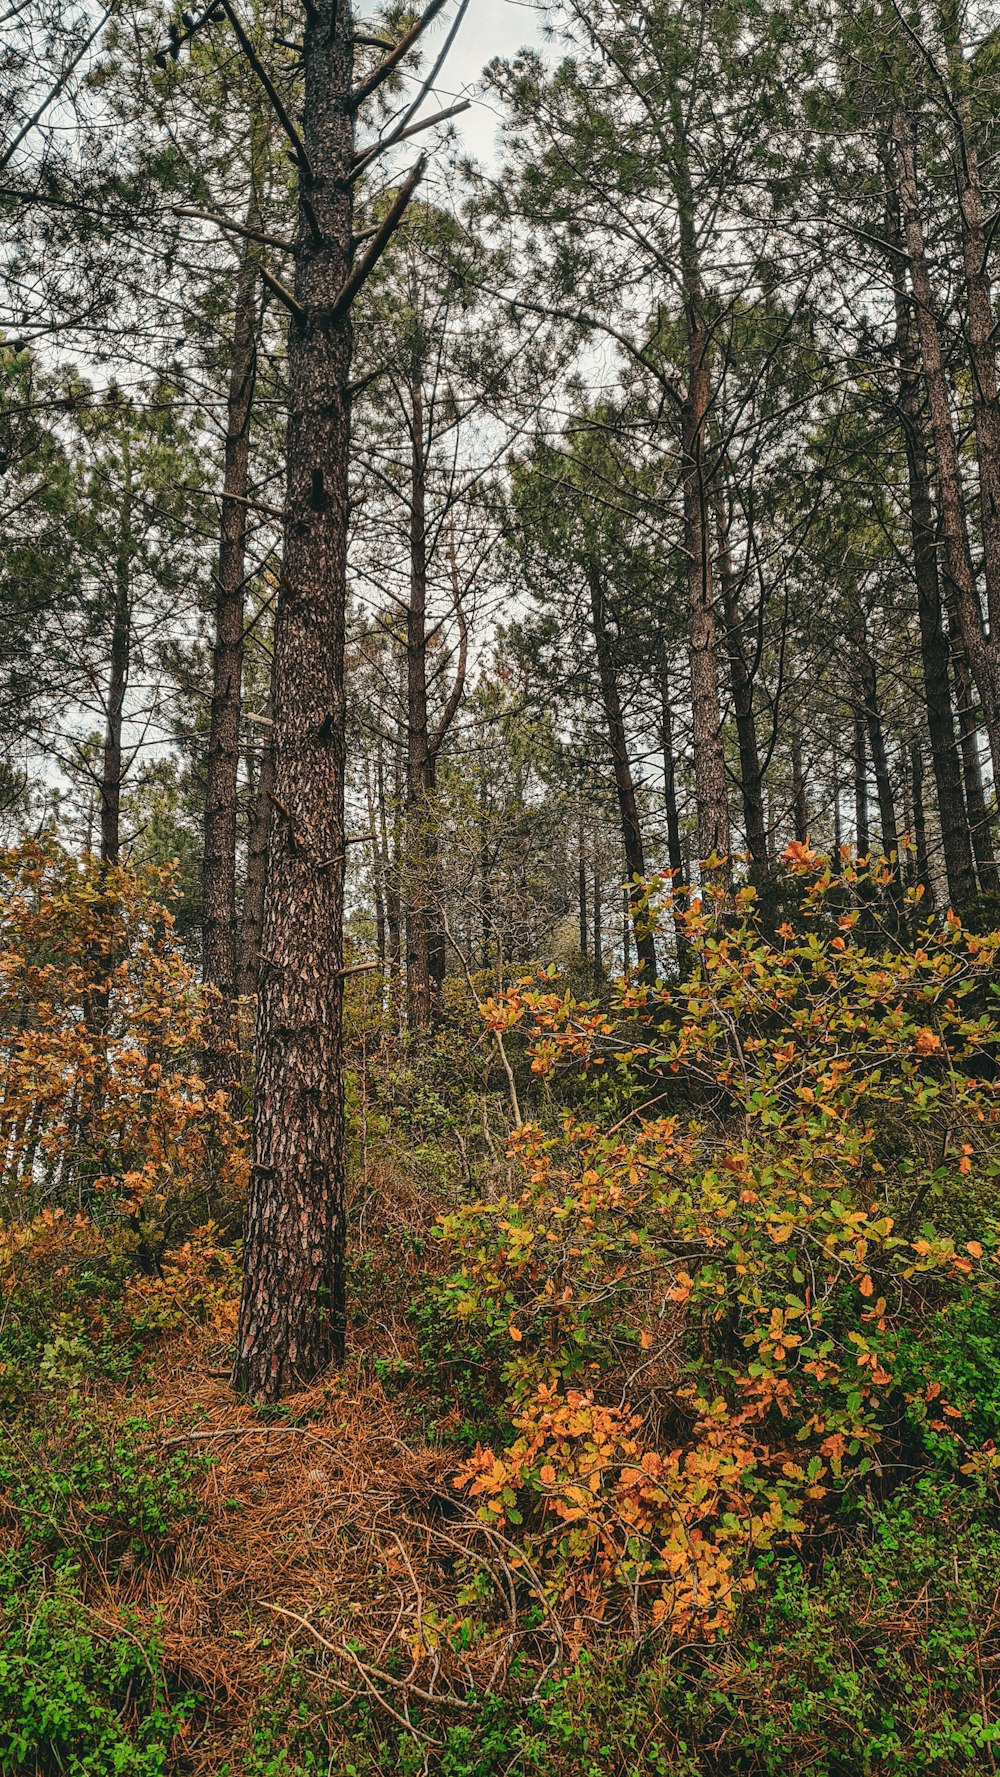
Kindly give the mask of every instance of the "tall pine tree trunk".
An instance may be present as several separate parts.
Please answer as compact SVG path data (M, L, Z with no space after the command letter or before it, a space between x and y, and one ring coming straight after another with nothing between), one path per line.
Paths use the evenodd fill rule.
M949 898L955 908L967 907L975 900L976 880L950 694L948 641L941 602L933 502L923 427L918 370L912 348L912 330L904 292L895 276L897 349L901 364L899 402L906 452L914 579L916 586L925 707Z
M987 893L1000 893L1000 879L993 853L990 817L986 802L980 751L975 692L971 673L960 639L952 634L952 659L960 748L971 838L980 888Z
M969 546L964 497L940 333L935 313L927 260L912 134L904 111L897 109L893 121L899 199L926 388L938 483L944 566L949 586L948 604L955 616L979 696L996 779L1000 782L1000 678L997 671L998 636L986 634Z
M684 129L678 102L672 117L675 155L674 184L677 198L686 347L686 380L681 419L681 465L685 556L687 564L688 639L691 686L692 737L699 850L703 861L713 854L728 860L731 844L720 696L720 680L709 523L709 476L705 459L711 387L709 354L710 336L705 317L705 299L699 262L694 202ZM728 880L728 863L722 874Z
M416 381L410 391L411 468L410 477L410 582L407 614L407 874L406 878L407 1020L410 1030L425 1029L433 1020L433 990L431 966L432 874L435 851L430 797L433 787L433 770L428 723L427 667L427 586L426 465L422 390Z
M101 861L113 865L118 862L120 851L120 815L123 772L123 740L124 708L130 662L131 636L132 472L127 438L123 447L123 484L115 562L115 584L108 689L106 703L100 799Z
M220 542L216 581L213 683L206 769L202 939L204 980L213 991L205 1061L210 1084L233 1092L239 1084L239 1060L233 1018L239 971L236 871L238 784L244 643L247 504L249 481L251 415L255 388L258 333L258 247L249 237L244 240L235 306L228 395ZM262 226L253 183L245 224L251 235Z
M237 977L237 991L240 998L249 999L255 996L258 988L263 930L268 848L274 785L274 760L272 702L269 694L264 740L248 813L245 875L239 927Z
M687 886L684 877L685 868L680 831L680 815L677 791L672 700L668 657L665 646L660 653L659 689L660 695L660 734L664 779L664 799L667 829L667 853L675 894L679 898ZM687 966L687 945L684 931L682 906L679 899L673 917L678 971L683 977Z
M991 244L985 220L982 179L975 139L975 125L966 87L967 71L956 29L958 10L950 6L942 8L940 16L946 32L950 76L955 98L949 109L955 136L954 168L957 190L966 296L966 317L976 454L979 474L981 535L990 633L994 643L1000 634L1000 402L998 392L995 322L989 264Z
M892 852L898 852L899 838L897 817L892 789L884 731L878 697L875 664L866 640L863 635L858 642L857 652L859 685L879 808L882 853L888 858Z
M750 880L759 888L765 883L768 873L768 851L763 795L763 783L753 698L753 677L744 652L740 603L740 579L733 562L725 503L720 493L715 498L716 534L727 652L739 758L744 831L750 862Z
M592 563L589 570L593 626L600 684L615 783L627 873L626 902L635 934L639 971L651 986L657 973L655 943L640 906L641 887L646 877L645 856L634 781L630 763L611 641L608 629L603 583L597 565Z
M275 624L273 691L275 782L259 996L252 1168L244 1228L244 1277L234 1377L236 1387L269 1401L307 1384L345 1352L345 1240L342 1039L342 963L345 735L344 666L352 330L347 281L352 268L352 213L355 104L352 95L352 18L347 0L312 0L303 20L304 150L296 240L295 303L288 339L288 419L284 553Z
M853 745L855 800L855 850L859 858L867 856L870 850L869 810L867 776L867 733L863 705L860 701L855 705L853 723Z

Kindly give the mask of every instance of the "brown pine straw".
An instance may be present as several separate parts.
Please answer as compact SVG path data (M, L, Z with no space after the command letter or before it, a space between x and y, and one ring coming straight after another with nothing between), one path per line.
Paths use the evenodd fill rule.
M325 1723L335 1722L353 1698L364 1698L429 1747L436 1742L412 1720L412 1706L453 1717L467 1710L467 1694L501 1687L515 1650L529 1651L540 1676L562 1658L564 1637L550 1610L544 1630L522 1628L524 1594L535 1590L530 1574L512 1572L505 1537L481 1524L452 1482L456 1453L413 1440L413 1410L389 1398L361 1354L341 1375L283 1403L286 1419L267 1419L230 1392L193 1335L156 1354L156 1381L148 1396L124 1391L111 1404L115 1416L149 1420L152 1445L169 1457L183 1447L211 1456L211 1465L198 1484L204 1522L187 1525L151 1559L90 1557L80 1575L94 1634L155 1638L162 1650L172 1696L194 1691L206 1699L175 1749L171 1769L190 1777L206 1777L225 1766L236 1771L249 1747L254 1709L290 1662L308 1671ZM473 1645L460 1654L436 1642L435 1623L440 1617L475 1615L475 1608L456 1605L456 1593L476 1566L489 1572L497 1600Z

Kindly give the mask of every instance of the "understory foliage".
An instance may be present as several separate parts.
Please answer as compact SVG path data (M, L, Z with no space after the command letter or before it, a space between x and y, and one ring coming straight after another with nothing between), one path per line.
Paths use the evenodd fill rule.
M464 1361L490 1366L510 1424L504 1444L478 1445L458 1474L487 1521L506 1526L526 1570L543 1576L548 1597L635 1636L658 1624L675 1636L725 1633L766 1551L808 1547L841 1517L931 1467L952 1479L989 1480L998 1466L996 1364L989 1332L1000 1302L995 987L998 935L976 936L953 918L919 924L919 899L881 926L870 911L880 872L840 868L796 845L786 854L797 910L773 932L760 917L752 888L740 891L734 912L710 898L680 913L691 966L680 986L649 991L624 984L610 1007L577 1001L550 970L513 988L486 1008L494 1031L524 1035L535 1073L576 1098L557 1124L528 1123L513 1140L522 1186L515 1194L463 1206L444 1218L440 1231L454 1269L437 1291L438 1306L464 1329Z
M9 1326L0 1373L0 1399L22 1385L12 1335L72 1384L100 1346L121 1336L126 1301L130 1327L176 1322L185 1295L202 1308L222 1277L232 1278L234 1257L219 1246L220 1223L233 1218L244 1188L245 1160L240 1132L222 1100L207 1095L198 1073L205 998L174 934L171 871L82 862L44 840L0 855L0 1272Z
M919 894L886 895L887 870L788 848L778 914L747 889L682 905L659 878L643 891L648 922L685 941L685 977L652 988L621 978L587 997L551 967L454 1006L432 1048L396 1050L361 978L352 1001L352 1327L348 1368L274 1410L235 1400L227 1384L239 1286L238 1210L245 1168L243 1133L198 1075L205 1001L176 942L165 875L79 864L44 843L3 858L4 1195L0 1329L0 1773L112 1777L385 1777L904 1777L994 1770L1000 1733L1000 1434L997 955L1000 937L923 913ZM497 1139L512 1087L525 1121Z

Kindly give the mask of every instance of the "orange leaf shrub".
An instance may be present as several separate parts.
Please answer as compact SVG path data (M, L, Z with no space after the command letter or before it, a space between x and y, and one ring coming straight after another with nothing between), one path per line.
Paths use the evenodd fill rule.
M800 901L800 919L769 932L748 889L730 907L665 908L683 923L691 969L679 988L622 986L609 1013L575 1002L551 975L521 983L486 1014L523 1029L539 1072L572 1072L578 1098L590 1076L620 1085L616 1114L568 1115L557 1132L530 1125L512 1143L525 1180L517 1198L471 1205L443 1219L440 1232L455 1262L437 1302L463 1328L472 1360L502 1376L513 1435L501 1454L479 1449L459 1474L486 1519L521 1526L523 1553L561 1597L580 1570L599 1575L610 1614L684 1631L717 1629L752 1576L753 1556L776 1536L817 1532L862 1475L871 1485L933 1453L955 1469L976 1467L985 1411L968 1364L956 1363L943 1395L938 1367L943 1328L955 1348L965 1325L1000 1308L996 1201L999 1031L991 1010L999 936L966 933L952 914L904 940L897 916L881 930L871 910L866 879L797 847L786 858Z
M123 1275L134 1269L156 1272L165 1249L214 1216L232 1214L244 1189L246 1161L241 1131L221 1098L209 1097L198 1072L206 998L174 935L169 871L101 867L94 859L76 860L47 840L0 854L0 1276L8 1292L46 1274L52 1287L95 1264L99 1250Z

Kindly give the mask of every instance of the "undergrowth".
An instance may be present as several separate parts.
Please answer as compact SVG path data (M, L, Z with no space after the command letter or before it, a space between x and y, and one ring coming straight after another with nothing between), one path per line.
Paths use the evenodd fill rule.
M477 1008L456 1002L431 1044L407 1049L352 1001L352 1355L344 1372L267 1412L232 1397L227 1375L239 1286L235 1204L245 1164L238 1125L218 1124L194 1073L201 1001L148 886L123 881L108 1029L141 992L147 1045L122 1060L75 1029L70 977L91 946L95 885L35 848L12 917L36 1006L29 1019L10 964L7 1212L0 1233L0 1771L4 1777L542 1777L905 1777L995 1770L1000 1756L1000 1384L996 935L922 918L915 898L880 929L873 882L792 847L778 930L744 893L734 905L662 911L684 921L692 969L681 986L609 985L597 996L543 968ZM60 925L35 892L47 873L76 910ZM139 1142L143 1107L155 1116L155 1153L147 1166ZM514 1077L524 1125L503 1130L509 1081Z

